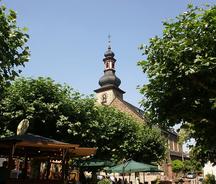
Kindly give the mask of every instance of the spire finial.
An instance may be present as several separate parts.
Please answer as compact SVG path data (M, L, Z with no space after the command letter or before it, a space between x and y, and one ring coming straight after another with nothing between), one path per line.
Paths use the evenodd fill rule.
M112 51L111 48L111 36L109 33L108 38L108 48L104 55L106 57L104 58L110 57L114 58L114 54L115 55Z
M111 36L112 35L108 34L108 49L111 49Z

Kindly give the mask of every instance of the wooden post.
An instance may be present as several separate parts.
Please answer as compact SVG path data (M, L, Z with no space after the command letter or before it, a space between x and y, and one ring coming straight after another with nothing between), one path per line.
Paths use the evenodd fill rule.
M69 149L63 149L62 160L62 175L61 175L63 182L65 178L65 168L66 170L65 163L67 154L68 150Z
M15 169L11 167L14 166L13 160L13 156L15 151L15 148L16 144L12 144L11 152L10 152L8 160L8 165L9 175L10 177L10 173L12 169Z
M145 184L145 172L143 172L143 184Z
M27 177L28 161L27 154L25 152L24 164L24 166L23 173L24 171L23 178L24 179L28 178Z
M64 181L64 177L65 167L65 149L63 149L62 158L62 170L61 177L62 181Z
M129 173L129 182L130 184L131 174L131 173Z

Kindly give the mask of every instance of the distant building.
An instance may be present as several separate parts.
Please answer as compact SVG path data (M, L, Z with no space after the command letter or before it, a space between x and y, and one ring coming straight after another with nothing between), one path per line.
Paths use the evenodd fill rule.
M96 94L97 103L102 105L115 107L117 109L122 112L126 113L136 120L141 123L147 123L147 120L145 119L143 110L123 100L123 95L125 92L121 89L119 87L121 83L121 80L116 76L115 71L115 67L116 59L114 58L115 54L114 53L111 49L111 46L109 45L107 50L104 55L105 56L103 60L104 64L104 75L99 79L99 83L100 87L99 88L95 90ZM167 139L169 147L169 151L166 162L164 166L165 174L169 180L170 179L172 178L171 160L180 159L180 160L183 158L184 154L182 149L182 145L178 143L178 134L173 130L162 130L163 134Z

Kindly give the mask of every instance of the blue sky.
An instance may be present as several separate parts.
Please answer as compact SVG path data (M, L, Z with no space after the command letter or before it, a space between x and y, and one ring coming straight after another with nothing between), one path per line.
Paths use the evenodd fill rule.
M116 74L122 81L120 88L126 92L124 99L137 106L142 97L136 89L137 85L141 85L147 82L146 77L137 65L137 61L144 59L138 48L142 43L147 44L149 39L157 35L161 35L163 30L162 21L172 18L185 11L188 3L199 4L214 3L215 0L202 1L182 0L84 0L31 0L4 0L1 2L9 8L14 9L18 15L18 25L21 27L25 26L29 29L28 33L30 36L29 44L31 52L31 57L30 61L23 70L22 75L35 78L39 76L50 77L57 82L68 84L76 90L86 95L94 93L93 90L99 88L98 81L103 74L103 55L107 48L108 44L108 34L111 34L111 45L117 59L116 66Z

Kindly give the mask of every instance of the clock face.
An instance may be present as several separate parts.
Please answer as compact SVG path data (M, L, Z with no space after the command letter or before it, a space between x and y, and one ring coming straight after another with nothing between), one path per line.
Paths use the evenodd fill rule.
M107 94L105 93L103 94L102 95L102 103L106 103L107 101Z

